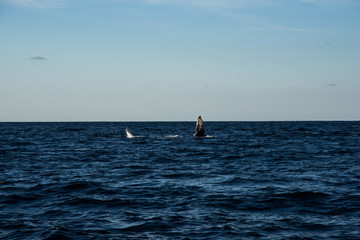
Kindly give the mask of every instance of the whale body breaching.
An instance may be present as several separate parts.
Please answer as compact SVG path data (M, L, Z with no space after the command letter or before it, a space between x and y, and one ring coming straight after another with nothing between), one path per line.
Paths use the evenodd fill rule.
M134 138L134 136L130 131L127 126L126 131L126 137L129 138Z
M205 130L204 123L200 115L197 120L195 131L195 132L194 136L199 137L205 136Z

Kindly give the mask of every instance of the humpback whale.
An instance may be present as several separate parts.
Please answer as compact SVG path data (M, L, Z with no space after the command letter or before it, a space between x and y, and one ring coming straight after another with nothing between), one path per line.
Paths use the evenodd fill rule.
M199 137L205 136L205 130L204 123L200 115L197 120L195 131L195 132L194 136Z
M126 137L129 138L134 138L134 136L130 131L127 126L126 131Z

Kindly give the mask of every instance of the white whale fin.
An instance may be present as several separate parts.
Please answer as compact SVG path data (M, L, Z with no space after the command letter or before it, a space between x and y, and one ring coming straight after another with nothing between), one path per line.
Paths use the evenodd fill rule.
M129 138L134 138L134 136L127 127L126 130L126 137Z

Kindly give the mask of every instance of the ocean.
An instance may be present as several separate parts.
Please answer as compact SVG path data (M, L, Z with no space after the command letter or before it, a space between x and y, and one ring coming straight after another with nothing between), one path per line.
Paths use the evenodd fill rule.
M360 121L328 122L205 122L207 137L194 138L195 122L61 122L39 123L0 123L0 239L360 239ZM130 129L135 138L126 138L125 128Z

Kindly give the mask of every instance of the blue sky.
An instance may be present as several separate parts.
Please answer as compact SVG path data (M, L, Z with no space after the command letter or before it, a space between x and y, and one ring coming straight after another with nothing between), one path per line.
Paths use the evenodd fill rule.
M164 0L0 0L0 121L169 121L194 120L202 114L204 121L217 120L257 121L272 120L360 120L360 0Z

